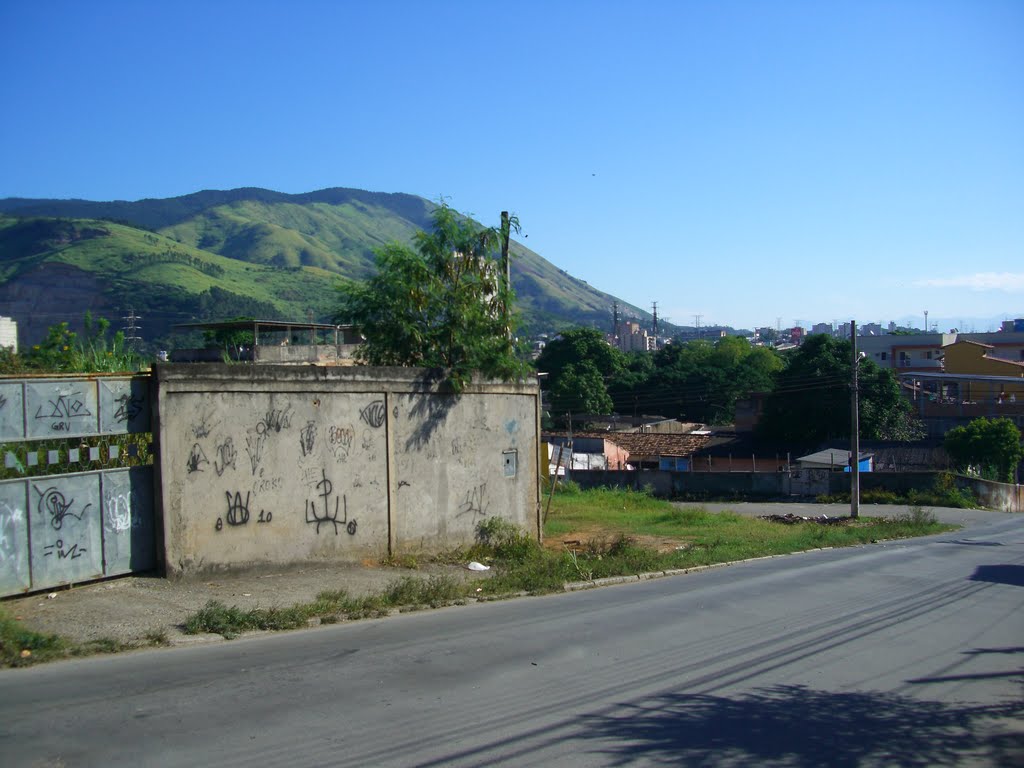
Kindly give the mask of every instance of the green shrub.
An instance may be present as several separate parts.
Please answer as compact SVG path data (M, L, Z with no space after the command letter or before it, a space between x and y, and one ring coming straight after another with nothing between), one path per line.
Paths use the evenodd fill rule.
M504 560L529 558L539 550L539 545L531 536L512 523L502 518L496 517L490 517L478 523L476 535L479 548L482 552L491 557Z

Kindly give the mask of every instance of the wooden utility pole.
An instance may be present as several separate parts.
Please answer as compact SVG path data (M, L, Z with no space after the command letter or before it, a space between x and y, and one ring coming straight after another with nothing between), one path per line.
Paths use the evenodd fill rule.
M511 332L509 300L511 289L511 278L509 252L509 246L511 222L507 211L501 211L501 225L502 245L501 262L504 285L504 294L502 303L503 311L503 316L506 332L506 337L511 341Z

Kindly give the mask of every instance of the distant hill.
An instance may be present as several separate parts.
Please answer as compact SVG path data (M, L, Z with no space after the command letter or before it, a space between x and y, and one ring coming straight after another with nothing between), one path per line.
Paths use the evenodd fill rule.
M87 308L117 323L130 310L142 316L143 337L154 341L166 336L172 323L250 315L266 319L330 321L336 306L335 286L340 278L365 279L375 268L374 249L391 241L409 242L415 231L429 227L433 203L416 196L337 188L292 195L252 187L225 191L204 191L176 198L107 202L10 198L0 200L0 311L17 319L23 345L40 339L49 325L60 320L79 321ZM552 332L569 325L592 325L610 330L613 297L578 280L518 243L512 243L513 283L529 334ZM649 314L618 299L622 311L649 322Z

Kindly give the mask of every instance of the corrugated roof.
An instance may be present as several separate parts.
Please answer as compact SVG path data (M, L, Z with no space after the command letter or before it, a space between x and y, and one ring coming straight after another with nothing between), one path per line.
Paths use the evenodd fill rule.
M604 439L617 445L629 452L631 459L638 460L663 456L690 456L707 445L710 439L709 435L638 433L601 432L579 432L572 435L577 438ZM567 437L567 433L550 433L562 437Z

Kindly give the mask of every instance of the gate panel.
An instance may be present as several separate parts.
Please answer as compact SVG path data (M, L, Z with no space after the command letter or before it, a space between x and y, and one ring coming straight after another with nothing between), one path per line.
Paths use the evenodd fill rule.
M154 485L149 438L152 405L149 375L94 375L0 380L0 452L3 456L0 485L0 597L156 568Z
M99 475L92 473L87 475L45 477L29 481L31 568L33 588L85 581L101 577L103 573L103 551L100 512Z
M105 575L117 575L154 569L156 565L155 538L155 528L153 510L153 476L151 467L138 467L119 470L109 470L101 473L103 505L103 542Z
M27 483L20 481L5 483L0 483L0 595L12 594L30 589L30 582L27 507L26 499Z

